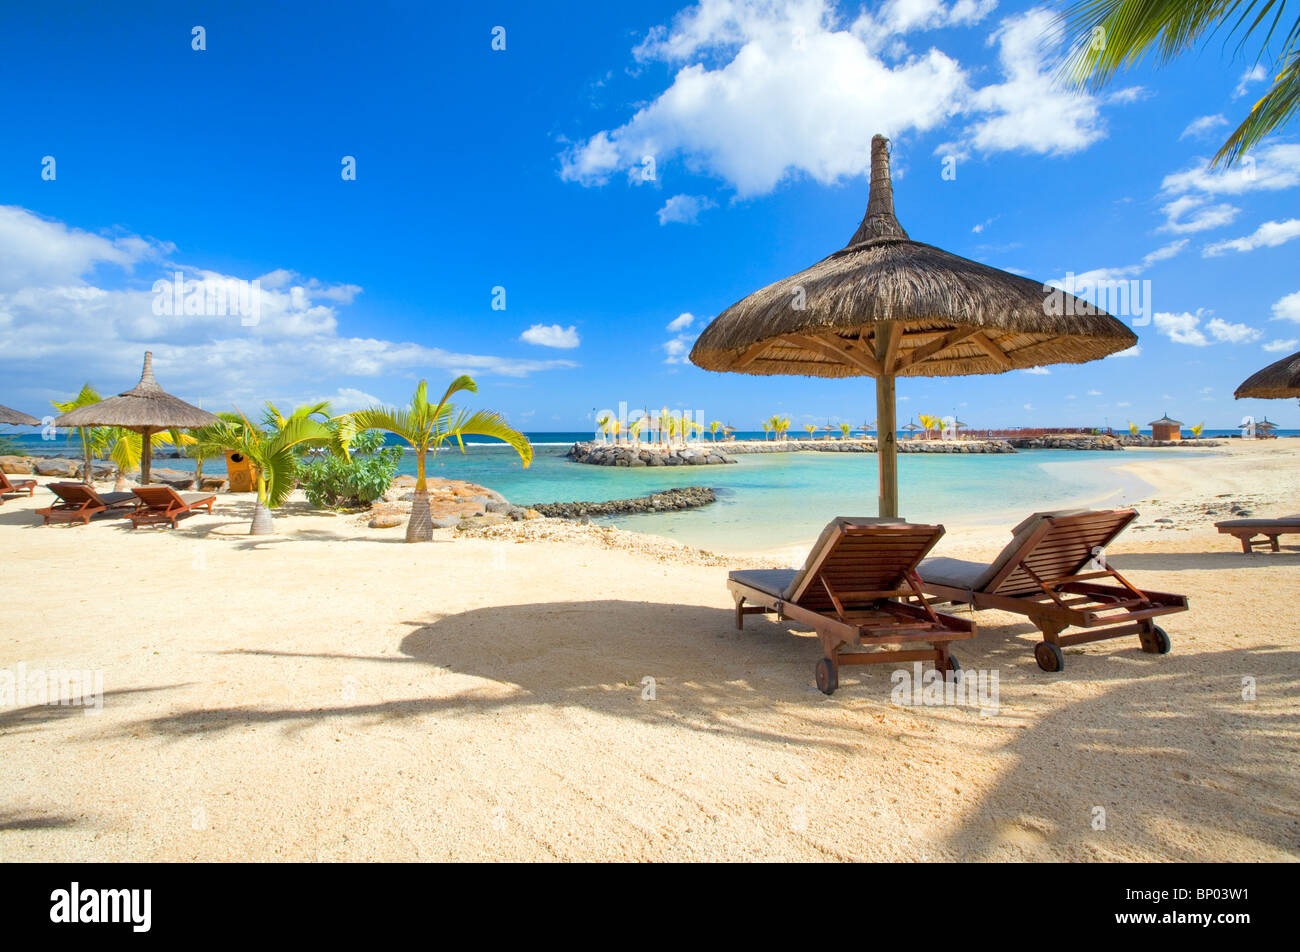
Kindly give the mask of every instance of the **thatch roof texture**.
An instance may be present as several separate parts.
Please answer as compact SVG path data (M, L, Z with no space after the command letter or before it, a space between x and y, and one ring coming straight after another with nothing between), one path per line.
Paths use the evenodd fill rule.
M1147 426L1168 425L1182 426L1181 421L1177 421L1170 418L1166 412L1160 419L1152 421Z
M847 246L801 272L760 289L722 312L699 336L690 359L704 369L755 374L793 374L830 377L868 376L942 376L991 373L1055 363L1083 363L1132 347L1137 337L1117 319L1073 295L910 239L894 214L887 139L877 135L872 142L871 190L866 214ZM888 346L877 346L877 332L891 323L901 331Z
M172 428L182 429L205 426L219 421L216 416L165 392L154 378L151 352L145 352L141 379L136 386L118 395L87 406L80 407L56 417L54 425L58 427L120 426L140 431L156 431Z
M40 420L23 412L1 405L0 406L0 424L36 426L40 426Z
M1297 352L1266 367L1251 376L1238 387L1234 393L1236 399L1249 398L1280 399L1291 397L1300 397L1300 352Z

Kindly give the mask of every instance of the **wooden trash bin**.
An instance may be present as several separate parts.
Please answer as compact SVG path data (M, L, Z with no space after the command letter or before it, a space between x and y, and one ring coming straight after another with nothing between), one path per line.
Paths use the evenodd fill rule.
M227 450L225 454L228 478L228 492L253 492L256 488L256 469L252 462L238 452Z

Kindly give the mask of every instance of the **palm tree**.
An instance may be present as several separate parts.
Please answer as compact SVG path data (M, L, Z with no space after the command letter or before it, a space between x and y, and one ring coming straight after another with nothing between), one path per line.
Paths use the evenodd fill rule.
M673 428L673 418L668 407L665 406L660 409L658 428L658 441L662 444L667 442L671 442Z
M607 412L597 419L596 422L602 433L604 443L608 443L610 431L613 423L613 416Z
M1286 4L1256 0L1229 3L1200 0L1167 0L1153 3L1146 0L1072 0L1060 15L1068 43L1075 50L1063 67L1066 78L1093 91L1102 87L1122 69L1133 67L1151 54L1163 65L1226 27L1226 35L1241 33L1236 48L1239 52L1253 36L1259 38L1254 62L1258 64L1264 57L1275 34L1285 32L1273 64L1274 82L1216 153L1211 164L1233 165L1258 143L1289 120L1300 105L1300 16L1290 25L1282 21ZM1276 4L1272 18L1267 15ZM1266 30L1261 37L1255 31Z
M839 429L841 433L841 440L847 440L850 438L851 430L852 428L850 424L844 423L839 424Z
M709 424L709 430L711 434L712 441L716 443L718 433L721 429L723 425L721 421L715 420Z
M1204 421L1194 426L1190 427L1190 432L1194 438L1200 438L1204 427Z
M784 438L792 425L792 420L787 416L783 416L778 419L779 434Z
M304 445L325 445L335 448L339 445L338 427L332 427L313 416L314 408L309 405L297 409L288 417L280 417L281 425L255 425L239 412L218 414L219 422L203 428L198 446L200 452L211 457L228 450L242 454L253 464L256 482L256 501L249 535L267 535L274 531L271 510L279 507L293 490L297 474L298 452Z
M454 438L464 453L463 437L467 435L487 436L502 440L516 451L525 467L531 465L532 446L524 435L510 427L499 413L487 410L459 412L449 399L459 392L477 393L477 385L471 377L462 375L454 379L436 406L427 399L427 381L420 381L409 406L402 408L372 407L348 415L356 432L377 428L393 433L411 445L417 455L417 478L411 514L406 531L406 542L431 542L433 529L428 500L425 459L432 450L434 456L446 442Z
M1138 425L1134 422L1130 420L1128 427L1129 431L1131 435L1135 436L1139 435L1139 429Z
M640 432L646 422L646 416L640 416L628 424L628 432L633 439L635 447L639 448L640 444Z
M764 434L764 439L767 440L772 428L771 423L767 420L763 420L761 423L761 428Z
M808 432L810 441L814 440L815 433L818 427L814 424L806 424L802 427Z

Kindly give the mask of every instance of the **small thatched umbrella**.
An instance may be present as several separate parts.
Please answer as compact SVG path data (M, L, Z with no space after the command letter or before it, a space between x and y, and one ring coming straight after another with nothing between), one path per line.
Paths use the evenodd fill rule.
M1236 399L1250 398L1283 399L1290 397L1300 397L1300 351L1274 363L1255 373L1240 385L1233 394Z
M142 436L141 485L149 484L152 453L151 437L164 430L196 428L219 422L216 416L167 393L156 382L152 369L152 353L146 350L141 379L135 387L116 396L72 410L55 418L55 427L78 427L115 426L139 432Z
M40 426L40 420L25 413L0 405L0 424L35 426Z
M799 273L761 289L721 313L701 334L690 356L703 369L759 374L790 374L831 377L866 376L876 377L881 516L897 516L897 472L894 381L897 376L942 376L993 373L1054 363L1083 363L1132 347L1137 337L1114 317L1061 291L910 239L894 215L887 140L878 134L872 141L870 194L866 214L846 247Z

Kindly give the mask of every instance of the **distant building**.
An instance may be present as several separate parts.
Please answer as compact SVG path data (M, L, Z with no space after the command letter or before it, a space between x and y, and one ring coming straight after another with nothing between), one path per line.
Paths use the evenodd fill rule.
M1156 441L1176 441L1181 439L1181 422L1171 419L1166 413L1163 417L1148 424L1152 430L1152 438Z

